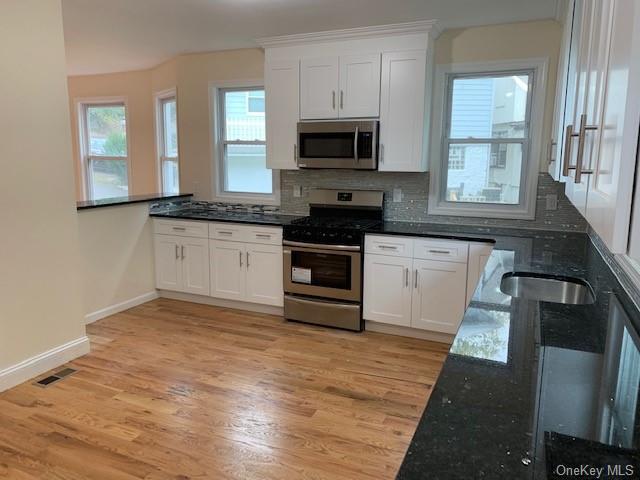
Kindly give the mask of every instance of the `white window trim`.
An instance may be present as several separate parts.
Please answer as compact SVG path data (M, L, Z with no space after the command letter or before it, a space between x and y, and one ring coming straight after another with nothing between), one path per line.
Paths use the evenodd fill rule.
M92 200L91 189L89 184L88 145L88 133L85 112L85 106L89 105L112 104L124 104L126 124L125 129L126 134L127 152L126 160L127 166L127 178L128 194L132 196L132 157L130 145L130 130L129 107L127 97L119 96L112 96L108 97L83 97L74 99L77 120L78 142L78 151L80 160L82 196L86 200ZM114 157L104 157L107 158L116 158Z
M531 220L535 219L536 193L542 148L542 137L548 64L548 58L530 58L518 60L441 65L437 66L434 85L434 98L430 182L428 208L428 215L442 215L510 219L526 219ZM525 175L523 205L513 205L460 203L447 202L443 200L441 191L443 175L443 154L445 111L447 100L447 77L451 74L487 74L504 72L511 70L533 70L533 89L531 101L530 124L530 142Z
M222 149L221 129L219 128L218 121L221 105L219 105L220 89L257 87L264 88L264 79L243 79L239 80L220 82L213 82L209 83L210 109L210 123L209 127L211 143L210 148L212 157L212 191L214 195L212 201L247 204L280 205L280 170L272 170L273 194L232 193L224 191L223 182L224 180L220 174Z
M178 157L163 157L164 149L164 132L163 128L164 124L162 106L163 101L172 98L176 100L176 116L178 107L177 98L177 89L175 87L154 93L153 98L155 111L154 120L154 127L156 135L156 152L157 184L158 192L165 193L163 188L162 165L164 159L173 159L178 161L178 174L180 179L180 150L179 131L178 133ZM175 126L179 130L179 125Z

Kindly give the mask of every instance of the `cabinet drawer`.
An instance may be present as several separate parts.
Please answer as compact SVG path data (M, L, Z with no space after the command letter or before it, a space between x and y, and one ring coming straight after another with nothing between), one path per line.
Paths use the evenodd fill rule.
M399 236L389 236L367 235L365 239L365 253L373 253L391 256L406 257L413 257L413 239Z
M250 225L246 227L245 236L245 241L249 243L280 245L282 244L282 229L277 227L263 227Z
M459 263L467 263L468 255L468 243L461 241L446 241L434 239L416 239L414 245L414 258L419 259L445 261Z
M209 237L213 239L226 240L243 241L245 240L244 235L245 232L244 227L238 224L228 223L210 223L209 226Z
M190 221L154 219L154 232L157 234L173 235L190 237L207 238L208 234L208 224L205 222Z

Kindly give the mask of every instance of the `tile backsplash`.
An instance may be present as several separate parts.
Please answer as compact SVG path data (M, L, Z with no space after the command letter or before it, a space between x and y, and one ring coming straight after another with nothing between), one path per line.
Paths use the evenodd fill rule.
M314 188L335 188L370 189L385 190L385 216L386 220L492 226L587 232L587 223L565 196L563 184L556 182L546 173L539 173L537 197L536 216L535 220L511 220L482 218L428 215L427 210L429 191L429 173L395 173L371 171L317 170L305 170L301 171L281 171L281 212L292 214L308 214L308 191ZM547 194L557 194L559 207L555 210L545 210L545 198ZM402 201L397 203L392 201L394 188L402 188ZM293 196L294 185L302 186L302 194L299 198Z

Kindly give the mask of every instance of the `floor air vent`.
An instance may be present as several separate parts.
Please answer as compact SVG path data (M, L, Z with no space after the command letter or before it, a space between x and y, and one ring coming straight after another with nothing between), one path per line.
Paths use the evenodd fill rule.
M71 368L66 368L61 370L53 375L41 379L33 384L42 387L46 387L76 372L76 370Z

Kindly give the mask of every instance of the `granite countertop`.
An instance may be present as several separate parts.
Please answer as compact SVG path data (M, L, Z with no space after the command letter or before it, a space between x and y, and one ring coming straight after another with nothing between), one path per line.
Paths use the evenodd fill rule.
M426 236L495 242L494 249L435 386L398 474L397 479L544 479L567 478L568 467L586 464L596 467L619 464L622 472L634 471L634 475L599 478L640 478L640 400L640 343L636 332L640 323L640 314L586 234L492 228L386 222L376 233ZM585 279L593 289L597 301L590 305L567 305L514 298L499 291L502 275L513 271L536 273ZM575 476L572 478L598 478L594 476Z
M254 224L277 226L283 226L300 217L300 216L266 212L250 212L230 211L200 208L187 208L185 209L175 209L162 212L152 212L150 216L155 217L188 220L196 220Z
M77 201L76 206L77 210L82 210L105 207L138 203L182 198L186 199L192 196L192 194L163 194L158 193L154 194L133 195L95 200Z

